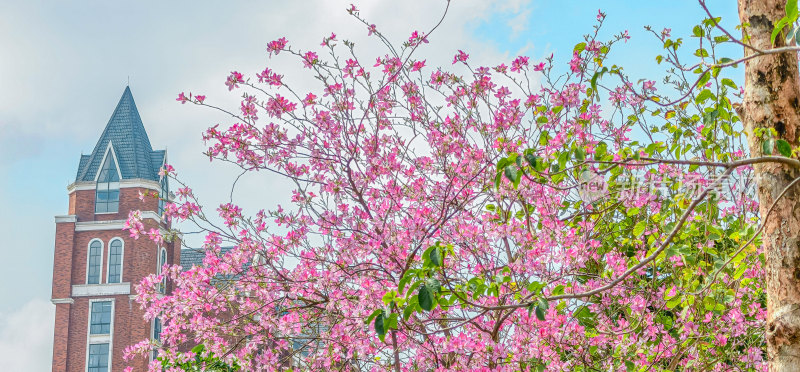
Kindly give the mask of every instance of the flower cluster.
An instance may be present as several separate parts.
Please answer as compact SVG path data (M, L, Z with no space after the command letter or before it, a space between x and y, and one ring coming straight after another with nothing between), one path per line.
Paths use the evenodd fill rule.
M651 98L657 87L653 80L631 85L620 72L598 85L609 50L627 34L603 42L590 34L563 63L520 56L492 67L470 66L467 53L459 50L449 71L439 67L422 76L426 61L412 58L414 50L430 36L414 31L404 47L378 58L371 68L353 56L324 62L316 52L290 53L319 86L303 96L288 87L287 79L268 68L256 75L269 91L234 71L225 82L229 89L246 89L235 123L213 126L204 133L209 158L233 162L248 171L267 170L295 185L286 205L249 214L233 201L216 207L216 217L207 216L189 187L181 187L163 214L173 222L189 221L207 231L202 246L203 264L183 271L177 265L141 281L137 298L151 318L160 313L165 321L160 355L176 364L188 356L179 352L184 343L202 343L206 351L250 370L277 370L292 363L302 369L427 370L633 370L764 369L761 327L766 316L759 251L744 243L756 233L745 221L759 208L751 192L722 188L716 172L676 161L674 156L738 160L744 156L740 141L720 140L690 117L708 117L704 123L719 128L737 123L722 97L712 106L674 105L672 114L664 114ZM135 211L124 225L132 236L162 241L169 233L146 229ZM130 355L148 353L154 346L144 341L126 350ZM285 38L268 43L269 55L287 50ZM695 132L717 147L710 153L695 143ZM157 293L163 279L172 283L173 293L163 296ZM585 194L587 180L602 187L603 194ZM689 192L673 186L690 180L701 192ZM336 53L335 33L321 43ZM627 136L653 139L645 147ZM633 179L656 187L630 188ZM551 80L552 69L572 72ZM746 180L749 169L740 167L736 176ZM165 167L162 173L175 178L174 169ZM181 92L178 102L191 101ZM676 110L685 120L674 120Z

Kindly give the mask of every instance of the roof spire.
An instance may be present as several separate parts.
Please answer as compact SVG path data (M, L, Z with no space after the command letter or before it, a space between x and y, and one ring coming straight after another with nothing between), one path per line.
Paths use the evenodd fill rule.
M123 179L132 179L137 178L155 180L159 180L158 171L164 160L164 150L154 151L153 150L132 96L129 86L126 86L121 98L94 149L90 155L82 155L77 175L76 181L93 181L101 165L102 160L109 142L114 149L119 165L119 170Z

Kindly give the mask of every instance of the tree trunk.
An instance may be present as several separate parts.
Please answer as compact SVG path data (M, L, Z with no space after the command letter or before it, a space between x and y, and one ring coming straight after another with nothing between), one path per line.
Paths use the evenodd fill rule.
M765 271L767 292L767 321L766 328L767 356L770 371L800 371L800 186L789 190L775 208L768 219L764 218L772 203L790 182L800 175L799 171L788 166L774 163L755 164L761 218L765 226L762 246L766 259ZM794 147L798 146L798 135L800 131L800 112L798 100L800 96L800 78L798 74L798 60L796 52L755 57L745 63L745 93L742 108L743 115L742 119L747 133L751 156L762 156L762 140L752 134L755 128L774 128L778 134L778 138L786 140ZM785 15L785 0L737 0L741 23L750 23L745 32L751 36L750 45L763 50L772 48L770 37L774 24ZM776 41L776 48L784 45L784 38L782 34ZM745 55L753 54L753 50L745 49Z

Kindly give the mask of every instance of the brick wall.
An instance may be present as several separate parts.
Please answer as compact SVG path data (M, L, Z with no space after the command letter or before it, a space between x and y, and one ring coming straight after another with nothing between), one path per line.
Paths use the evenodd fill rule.
M106 283L109 247L111 238L121 238L124 244L122 282L131 283L131 295L72 297L74 304L60 303L56 305L53 358L53 371L64 372L85 371L86 367L89 312L89 304L92 299L114 299L114 318L111 367L113 371L121 371L130 364L137 371L146 370L147 361L140 357L129 363L122 359L124 348L150 337L152 323L144 320L144 312L131 296L135 294L135 287L143 277L156 272L159 250L156 243L146 238L134 239L124 230L75 231L76 223L58 223L56 227L52 299L70 299L72 285L86 284L88 249L91 240L100 239L103 243L103 254L101 276L101 283ZM153 198L145 198L144 202L139 200L138 195L142 188L121 188L119 213L94 215L94 190L76 190L69 195L69 212L77 217L77 222L126 220L130 209L157 211L158 201ZM180 242L165 244L168 254L168 263L175 263L180 251ZM144 222L147 229L158 228L157 222L147 218Z
M71 309L72 304L66 303L56 304L56 311L54 337L53 359L52 368L52 372L64 372L68 371L67 357L69 352L68 347L69 343L68 334Z
M114 213L94 214L95 206L94 202L95 198L95 190L78 190L70 194L70 214L76 215L79 222L90 221L99 221L122 220L127 219L129 210L143 210L158 211L158 200L152 197L145 197L144 201L139 199L139 191L144 192L148 191L152 194L152 190L141 188L120 188L120 199L118 213ZM74 195L75 201L72 201Z

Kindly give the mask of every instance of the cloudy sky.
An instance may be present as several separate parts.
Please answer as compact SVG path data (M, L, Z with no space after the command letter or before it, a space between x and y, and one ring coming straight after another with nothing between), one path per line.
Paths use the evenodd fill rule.
M336 31L340 39L355 40L360 55L372 59L385 53L366 36L366 28L344 12L351 1L229 1L157 2L0 0L0 237L0 262L5 263L0 271L0 371L47 371L50 367L54 305L50 304L55 216L67 213L66 187L73 182L80 154L90 152L111 114L128 81L154 148L167 148L170 161L206 204L215 205L226 198L235 169L207 162L200 134L208 126L229 121L213 112L174 102L178 92L205 93L209 101L233 107L238 99L223 84L228 73L234 69L251 76L269 66L287 74L288 81L297 85L310 84L278 58L269 59L265 51L266 42L285 36L296 49L317 50L322 37ZM704 14L695 1L634 2L630 1L454 0L441 28L418 53L431 66L448 65L459 48L471 54L471 61L491 65L507 63L517 55L526 55L537 61L555 52L557 60L565 63L582 34L589 32L599 7L609 14L605 35L628 29L633 39L615 54L616 61L627 62L627 72L638 78L659 70L652 60L660 47L641 29L645 25L673 28L673 34L687 35ZM354 1L361 13L392 39L402 43L413 30L427 30L440 18L446 0ZM247 177L235 198L249 210L274 207L288 196L287 187L280 181L261 174ZM709 1L715 13L731 23L736 19L736 7L730 1Z

